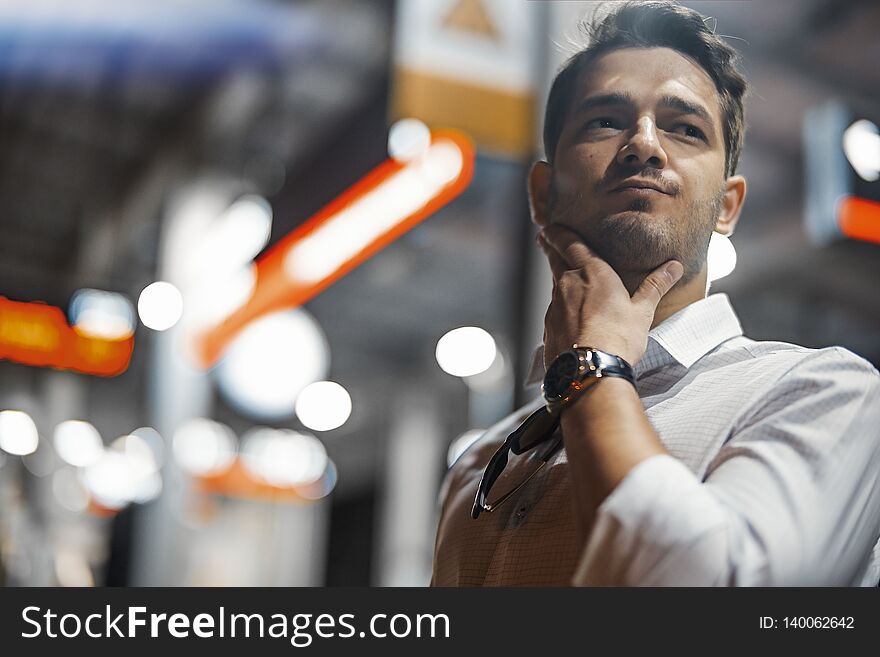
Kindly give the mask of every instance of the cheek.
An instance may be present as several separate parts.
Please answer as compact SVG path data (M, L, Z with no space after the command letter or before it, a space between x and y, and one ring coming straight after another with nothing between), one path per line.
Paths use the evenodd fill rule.
M584 150L570 154L557 170L558 189L563 193L572 193L593 187L602 176L603 167L601 154L594 152Z
M718 196L720 190L723 186L723 179L720 173L717 175L707 176L707 172L714 171L714 162L706 164L706 168L701 169L693 168L681 172L681 200L689 206L703 206L714 203Z
M573 165L586 176L595 177L596 172L605 168L613 157L613 150L603 145L592 144L588 147L585 146L574 150Z

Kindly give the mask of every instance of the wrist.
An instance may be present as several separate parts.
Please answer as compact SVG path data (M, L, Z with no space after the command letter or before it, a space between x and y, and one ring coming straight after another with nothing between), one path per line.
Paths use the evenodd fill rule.
M615 397L625 393L629 389L635 390L634 386L624 378L613 376L603 376L581 395L573 400L560 414L560 419L577 415L589 410L592 405L603 405L609 395Z
M542 389L548 410L551 414L556 415L586 393L592 387L604 378L622 378L630 385L635 385L635 376L631 365L621 356L590 346L574 345L572 349L567 350L558 355L547 368Z

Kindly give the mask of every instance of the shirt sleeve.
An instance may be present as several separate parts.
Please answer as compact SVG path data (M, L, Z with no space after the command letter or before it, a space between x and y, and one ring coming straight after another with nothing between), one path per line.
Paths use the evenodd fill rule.
M573 581L575 585L722 586L852 585L865 573L880 532L880 376L870 364L841 347L818 350L790 369L755 407L746 410L741 421L709 467L704 481L671 455L656 455L636 465L597 509L595 523Z

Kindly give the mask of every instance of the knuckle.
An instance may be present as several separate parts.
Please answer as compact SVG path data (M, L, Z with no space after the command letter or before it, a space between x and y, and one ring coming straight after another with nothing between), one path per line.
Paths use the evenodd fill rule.
M661 295L665 292L665 287L663 283L655 277L650 277L648 280L649 285L658 293Z

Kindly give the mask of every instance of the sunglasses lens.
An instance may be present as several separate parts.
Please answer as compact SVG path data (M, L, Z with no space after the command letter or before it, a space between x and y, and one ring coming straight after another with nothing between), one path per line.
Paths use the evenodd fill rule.
M511 449L513 453L519 455L550 439L558 426L559 417L552 415L542 407L529 416L517 430L513 438Z
M508 461L508 454L510 450L510 440L508 439L491 458L484 472L480 481L476 498L472 511L472 517L475 518L482 512L487 501L489 491L506 466Z
M487 466L480 481L472 511L472 518L476 519L485 508L490 489L507 465L509 452L519 455L548 440L553 436L559 422L558 417L551 414L543 407L531 414L505 441L492 457Z

